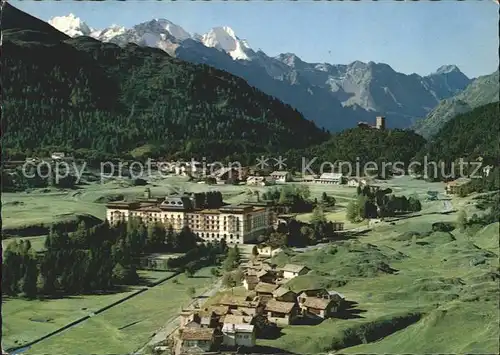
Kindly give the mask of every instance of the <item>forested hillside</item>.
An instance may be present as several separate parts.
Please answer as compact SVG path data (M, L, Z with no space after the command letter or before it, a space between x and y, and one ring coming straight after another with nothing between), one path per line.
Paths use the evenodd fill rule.
M499 101L499 72L498 69L495 73L479 77L467 86L467 88L458 94L448 99L442 100L438 106L433 109L425 119L419 120L415 126L416 132L427 138L437 133L444 124L455 116L464 113L468 112L477 107Z
M456 116L445 124L419 154L422 157L427 154L429 160L436 161L453 161L460 158L474 159L479 157L498 163L500 141L499 133L500 129L499 116L499 103L497 102L476 108L470 112Z
M112 44L105 44L87 37L69 39L59 32L48 29L42 22L6 4L3 15L4 20L3 52L9 54L2 56L4 99L4 114L9 118L7 126L2 129L4 147L8 147L11 153L39 152L44 149L61 149L81 155L122 156L136 148L147 145L146 153L157 155L205 156L209 158L241 158L268 151L285 151L292 148L303 148L326 139L328 135L292 108L250 86L243 80L227 73L204 65L194 65L171 57L161 50L130 45L122 48Z
M400 162L408 165L417 152L421 150L426 142L424 138L410 130L381 130L373 129L353 128L333 135L328 141L320 145L306 149L305 153L309 160L317 156L319 164L323 162L348 161L354 164L359 161L361 169L366 162L376 162L380 167L382 162L389 163L393 163Z

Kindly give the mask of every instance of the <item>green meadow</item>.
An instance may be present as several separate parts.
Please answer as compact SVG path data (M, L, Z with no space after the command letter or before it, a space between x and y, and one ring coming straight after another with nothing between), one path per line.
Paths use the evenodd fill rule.
M295 278L289 285L292 289L323 287L339 291L353 304L344 319L329 319L316 326L296 325L283 328L281 337L273 340L258 340L259 344L298 353L315 353L337 351L344 353L426 353L430 352L479 353L496 353L498 348L499 242L498 223L481 228L473 233L451 232L433 232L431 227L434 222L456 222L458 213L442 214L444 201L426 201L427 191L434 190L442 193L444 185L440 183L432 184L406 177L377 183L399 195L417 195L421 198L423 209L418 216L378 224L365 233L354 238L330 244L320 249L303 252L285 251L274 258L279 265L291 262L308 265L313 271L308 275ZM158 328L177 315L181 306L190 301L187 289L194 287L199 295L214 282L208 269L202 269L192 278L179 275L30 348L27 354L129 353L142 347ZM106 201L118 199L132 199L143 194L145 186L133 186L128 180L110 180L102 184L93 183L74 190L34 190L27 193L6 193L2 195L2 217L4 228L22 229L34 224L76 220L88 215L104 220ZM4 298L2 302L3 328L3 343L5 348L20 346L129 295L141 287L137 286L113 294L91 295L32 301ZM173 177L164 179L152 179L149 186L155 197L181 190L192 192L220 190L228 203L244 202L255 191L262 192L269 188L226 185L210 185L188 182L186 178ZM337 199L336 207L325 214L329 220L346 222L346 229L367 226L366 222L354 225L345 220L345 207L355 196L356 189L351 187L308 184L312 198L320 198L323 191ZM453 209L466 211L469 216L483 213L475 207L476 199L470 197L450 199ZM42 251L45 235L24 236L36 251ZM152 281L167 277L169 273L139 270L141 276ZM298 219L308 221L311 214L301 214ZM3 248L14 239L1 240ZM236 287L232 292L239 294L242 290Z
M191 287L196 288L196 294L200 294L212 285L214 281L210 273L210 268L206 268L197 272L194 277L188 278L182 274L146 291L63 332L32 346L25 354L42 354L126 354L137 350L147 343L156 330L164 326L167 321L177 316L182 306L188 304L191 299L187 291Z
M498 310L499 290L499 223L494 223L481 229L471 236L456 230L449 232L433 232L430 224L440 221L455 222L456 214L444 215L425 215L378 226L366 234L354 239L331 244L319 250L297 253L289 251L274 257L279 266L290 262L308 265L313 271L307 275L298 277L290 281L289 286L294 290L322 287L342 293L353 305L343 319L329 319L318 325L312 326L300 325L284 327L282 336L274 340L259 340L259 344L287 350L296 353L316 353L334 351L345 353L497 353L499 346L499 314ZM470 212L478 212L468 199L455 199L456 204L467 206Z

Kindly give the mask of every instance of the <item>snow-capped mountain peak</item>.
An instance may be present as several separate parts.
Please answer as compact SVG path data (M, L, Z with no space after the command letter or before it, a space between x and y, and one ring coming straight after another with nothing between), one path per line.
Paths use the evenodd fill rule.
M109 27L102 30L93 30L90 35L92 37L97 38L102 41L107 42L116 37L123 34L127 31L125 27L114 24Z
M155 19L150 23L154 23L162 30L164 30L168 32L175 38L182 41L191 38L191 35L181 27L175 24L168 20L164 19Z
M71 37L82 36L89 36L93 30L84 22L79 18L71 13L67 16L58 16L53 18L49 20L49 24L58 30L66 34Z
M224 51L230 55L234 59L249 60L252 51L247 42L238 38L235 34L234 30L229 27L226 26L222 27L216 27L212 28L209 32L201 36L201 42L208 47L212 47Z

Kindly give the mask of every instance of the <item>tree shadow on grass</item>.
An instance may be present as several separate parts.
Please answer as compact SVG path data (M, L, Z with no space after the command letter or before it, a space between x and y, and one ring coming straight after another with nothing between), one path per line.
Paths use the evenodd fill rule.
M360 314L368 312L367 311L367 310L357 308L358 303L354 301L346 301L345 304L344 309L336 313L334 317L337 318L346 320L349 319L356 319L365 318Z
M102 290L86 291L76 294L72 294L61 292L49 295L41 295L35 299L40 301L44 301L64 299L82 299L86 296L93 296L110 295L128 292L133 291L133 286L139 286L137 285L119 285L121 286L116 286L111 289L106 290Z
M319 318L301 317L295 321L294 325L301 325L312 326L319 325L321 322L322 324L323 319Z
M189 278L198 279L208 279L212 278L210 276L198 275L194 275Z

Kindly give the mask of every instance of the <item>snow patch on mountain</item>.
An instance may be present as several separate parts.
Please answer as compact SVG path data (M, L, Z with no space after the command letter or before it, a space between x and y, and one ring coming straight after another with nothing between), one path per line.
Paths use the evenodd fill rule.
M207 33L201 36L201 42L206 46L215 48L223 51L230 55L234 59L249 60L251 55L251 49L246 41L238 38L230 27L225 26L223 27L217 27L213 28Z
M67 16L57 16L51 19L48 23L55 28L71 37L84 36L88 36L94 31L87 24L77 17L72 13Z
M100 40L104 42L108 42L115 37L123 34L127 31L125 27L114 24L109 27L102 30L93 30L90 34L90 36Z
M172 36L177 39L181 41L192 38L191 37L191 35L180 26L177 25L168 20L164 19L157 19L153 20L160 29L168 32Z

